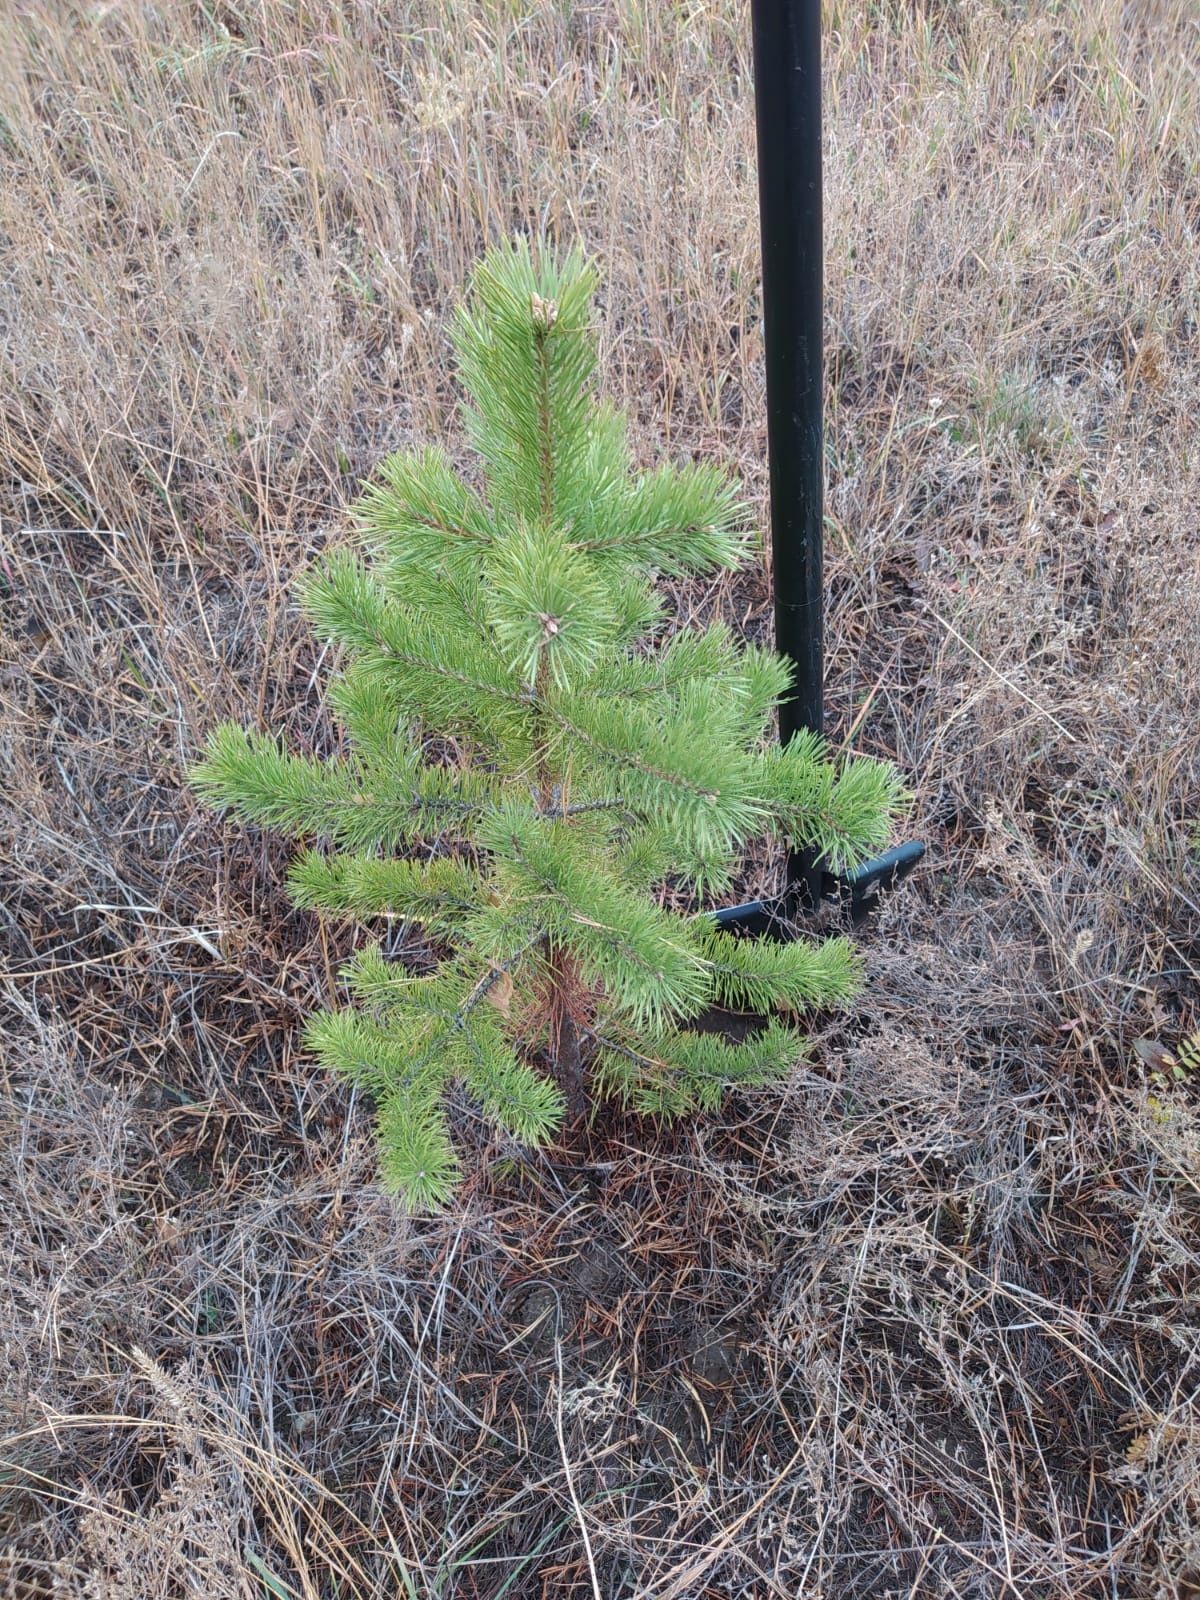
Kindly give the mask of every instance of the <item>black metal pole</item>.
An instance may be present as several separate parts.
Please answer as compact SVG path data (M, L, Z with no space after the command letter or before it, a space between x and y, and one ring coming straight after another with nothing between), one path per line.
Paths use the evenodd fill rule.
M823 733L823 300L821 54L820 0L751 0L752 16L760 212L775 630L776 649L793 663L792 689L779 709L779 734L785 743L801 730ZM786 891L781 901L754 901L712 912L717 924L734 931L790 937L794 909L818 906L826 893L845 897L856 924L877 904L879 893L905 879L924 855L924 844L914 842L895 847L845 875L830 874L810 849L789 854Z
M772 542L776 648L794 663L792 692L779 709L779 736L784 743L800 730L823 731L823 484L822 375L823 301L820 0L752 0ZM820 903L823 873L810 850L793 854L787 867L790 894L810 906Z

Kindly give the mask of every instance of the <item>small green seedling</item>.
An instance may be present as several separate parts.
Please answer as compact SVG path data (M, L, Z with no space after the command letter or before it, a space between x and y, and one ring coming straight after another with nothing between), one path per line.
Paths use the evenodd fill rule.
M594 272L578 254L539 263L522 242L492 251L478 267L454 337L479 475L459 476L439 448L387 458L356 508L355 547L330 553L302 585L301 600L315 630L341 653L328 698L345 734L345 754L327 761L286 752L269 734L218 727L192 780L205 800L311 844L290 872L297 903L367 922L419 923L440 964L417 973L371 944L343 971L353 1004L313 1016L306 1039L320 1061L368 1089L376 1099L384 1183L412 1207L445 1202L460 1172L444 1099L455 1080L491 1123L525 1144L543 1144L601 1094L665 1116L715 1107L727 1084L760 1084L785 1074L802 1053L802 1034L777 1017L740 1044L688 1025L713 1003L786 1013L844 1002L858 986L858 963L847 939L784 943L734 937L704 916L665 907L663 885L694 901L726 891L747 845L761 837L821 851L832 870L856 865L884 845L901 791L893 768L871 759L828 760L819 739L770 740L774 708L789 686L789 665L769 650L740 644L724 624L675 627L654 580L737 568L749 555L743 506L723 472L704 462L634 472L622 417L595 394Z
M1160 1093L1187 1082L1194 1073L1200 1072L1200 1032L1180 1039L1175 1051L1170 1051L1158 1041L1146 1038L1135 1040L1134 1049L1146 1067L1149 1080Z

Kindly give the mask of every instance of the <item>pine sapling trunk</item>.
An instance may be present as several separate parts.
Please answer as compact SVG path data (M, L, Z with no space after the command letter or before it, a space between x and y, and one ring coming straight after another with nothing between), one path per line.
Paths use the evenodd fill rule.
M579 1032L572 1014L573 991L577 981L569 959L559 951L550 956L550 982L549 1001L550 1023L550 1045L555 1077L564 1095L568 1119L576 1122L587 1110L587 1076L580 1045Z
M579 984L579 975L569 956L546 941L547 969L546 1009L549 1023L549 1044L552 1068L564 1096L567 1116L573 1122L582 1117L587 1107L586 1069L583 1062L578 1029L572 1013ZM539 750L538 769L541 776L541 802L544 810L553 802L553 789L547 776L544 752ZM539 692L543 692L539 673Z
M550 1048L553 1071L564 1096L567 1119L574 1123L583 1117L587 1108L587 1086L578 1030L572 1014L573 991L578 977L566 953L548 946L548 1001ZM554 303L534 294L532 303L534 340L538 374L538 411L540 506L543 521L550 527L554 516L553 471L553 421L545 341L558 313ZM543 729L539 726L536 759L542 808L546 811L553 802L554 789ZM550 683L547 653L543 650L539 658L534 687L539 700L544 700ZM549 643L559 629L559 620L545 613L540 618L544 643ZM565 795L559 798L565 810Z

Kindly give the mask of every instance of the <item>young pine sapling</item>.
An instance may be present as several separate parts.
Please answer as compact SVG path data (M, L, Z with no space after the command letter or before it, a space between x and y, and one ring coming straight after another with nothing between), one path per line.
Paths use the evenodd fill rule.
M671 1115L714 1107L728 1084L760 1084L786 1073L802 1052L802 1035L777 1018L740 1044L686 1025L713 1003L788 1013L844 1001L857 987L857 962L848 940L775 942L738 937L660 903L664 882L708 897L727 889L745 846L760 836L820 851L833 868L856 864L884 844L900 791L893 768L869 759L830 762L816 737L775 745L768 734L790 670L772 651L740 644L722 623L671 629L653 579L736 567L747 558L743 509L727 477L707 463L634 472L621 415L595 395L594 272L576 252L553 266L519 243L492 251L478 267L454 336L479 484L462 480L438 448L387 458L356 508L360 552L336 550L302 584L302 603L317 632L341 652L329 699L345 734L345 754L328 761L285 752L274 738L226 724L216 730L192 780L204 799L312 844L290 871L297 903L366 921L387 917L422 925L441 962L417 974L371 945L343 970L354 1005L314 1015L306 1037L316 1056L375 1096L384 1183L414 1207L444 1202L459 1172L443 1103L448 1080L458 1080L490 1121L527 1145L546 1142L595 1095L615 1094L637 1109Z

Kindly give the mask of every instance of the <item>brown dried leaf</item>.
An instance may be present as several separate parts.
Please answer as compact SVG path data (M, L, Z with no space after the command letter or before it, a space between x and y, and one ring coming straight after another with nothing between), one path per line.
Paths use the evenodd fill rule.
M1139 1038L1134 1043L1134 1049L1141 1060L1151 1071L1162 1072L1169 1072L1175 1065L1174 1057L1160 1042L1146 1038Z
M501 971L487 990L486 1000L506 1017L510 1014L514 984L511 974L506 971Z

